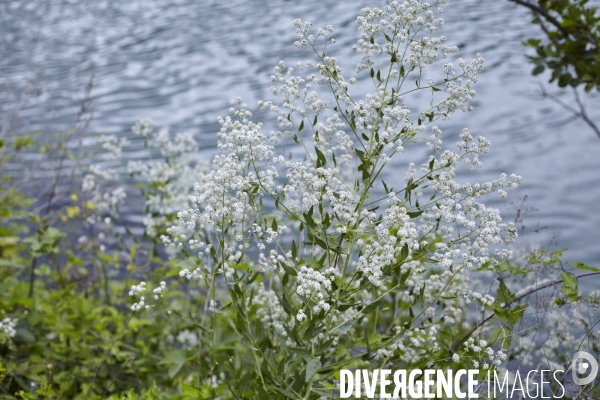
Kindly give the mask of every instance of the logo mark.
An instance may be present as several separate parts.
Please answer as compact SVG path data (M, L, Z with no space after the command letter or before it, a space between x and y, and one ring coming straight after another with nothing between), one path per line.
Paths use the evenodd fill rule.
M572 360L572 377L575 384L582 386L589 384L595 379L598 374L598 364L595 358L589 353L584 351L580 351L575 353Z

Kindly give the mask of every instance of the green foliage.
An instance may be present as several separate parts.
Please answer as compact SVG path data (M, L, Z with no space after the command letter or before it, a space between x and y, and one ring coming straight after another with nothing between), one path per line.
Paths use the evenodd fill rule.
M600 90L600 15L597 7L590 6L587 0L537 0L532 2L522 1L515 1L519 4L524 4L532 10L534 15L533 22L541 25L546 36L545 40L535 39L529 39L523 43L536 49L536 55L529 58L535 65L532 73L536 75L542 73L546 68L552 71L550 82L557 81L560 87L570 86L575 87L583 85L587 93L593 89Z
M180 266L153 256L157 242L128 233L125 237L113 232L113 238L120 246L107 251L103 243L106 239L94 239L79 243L76 237L83 233L85 219L94 211L94 206L72 194L68 203L44 215L44 207L32 209L33 200L25 194L32 189L31 182L20 182L2 172L0 180L0 320L15 321L15 334L8 335L0 329L0 399L142 399L199 398L199 392L187 385L200 377L194 350L186 350L190 345L177 340L178 333L185 331L197 336L198 328L192 320L181 320L167 313L162 301L168 302L171 311L184 306L178 299L194 300L192 295L184 296L185 285L172 284L163 298L149 309L135 313L130 310L131 301L127 294L135 276L158 281L178 273ZM14 141L14 146L3 146L0 155L0 164L14 157L15 152L38 147L33 135L24 135ZM143 189L152 192L149 183L143 183ZM202 396L212 390L204 387Z
M0 354L5 376L0 385L0 398L11 398L16 393L23 399L54 398L93 399L105 394L128 392L123 398L135 398L155 381L162 393L178 394L176 373L179 379L191 379L195 374L190 363L184 369L180 364L174 373L164 374L165 363L181 352L177 342L164 340L169 335L176 336L180 329L192 328L189 323L176 320L159 307L133 314L129 309L130 302L126 294L132 282L131 278L118 273L120 266L135 260L121 260L119 264L110 263L105 266L109 274L106 292L100 289L105 285L101 270L91 259L114 260L111 256L93 247L91 252L86 252L82 245L68 250L60 240L64 235L57 228L49 227L44 230L15 243L22 251L12 250L12 258L3 255L3 272L0 278L0 316L17 318L16 334L11 340L0 342ZM38 263L34 296L29 296L29 283L21 277L27 277L33 257L43 261ZM172 265L166 264L154 271L161 276L168 275ZM138 398L152 398L148 393L159 390L155 388ZM74 251L70 257L56 257L69 251ZM168 296L176 296L178 292L175 285ZM156 395L157 399L167 397Z
M562 289L561 288L562 293L566 295L569 300L573 301L577 301L579 296L578 281L574 275L564 271L561 271L561 274L563 282Z

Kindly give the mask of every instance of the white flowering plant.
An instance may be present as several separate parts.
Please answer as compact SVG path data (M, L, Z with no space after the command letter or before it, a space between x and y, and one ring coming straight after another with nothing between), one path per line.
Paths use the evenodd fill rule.
M161 239L169 248L181 251L190 266L179 274L206 295L202 306L190 309L202 332L201 368L207 372L206 384L213 394L239 398L272 395L305 399L336 394L336 374L340 368L413 368L438 365L455 367L483 363L494 369L508 358L503 348L512 326L522 318L526 307L494 298L491 289L476 292L475 270L491 270L508 260L517 231L513 223L503 223L499 211L483 204L480 199L487 196L506 197L506 189L520 185L520 176L502 174L495 180L479 183L458 183L462 165L473 171L482 167L481 157L490 150L490 142L463 129L456 144L446 148L439 125L458 112L471 112L475 86L485 62L480 53L469 63L459 58L455 64L446 60L459 50L438 33L444 24L439 15L443 1L432 4L411 0L401 3L394 1L382 9L364 8L357 20L361 36L354 48L361 60L349 77L328 50L335 43L333 26L313 30L309 22L295 21L298 48L312 50L317 59L299 62L294 70L281 62L274 68L272 93L281 100L259 101L259 108L276 114L279 128L267 134L240 98L232 102L229 117L219 118L219 153L208 170L197 175L189 207L178 212L178 220ZM493 311L491 326L500 327L503 339L475 342L473 336L481 310ZM362 97L352 94L360 76L373 84L373 92ZM409 166L404 178L387 170L395 167L397 158ZM464 342L465 349L481 355L462 359L458 353ZM238 337L243 343L230 345Z

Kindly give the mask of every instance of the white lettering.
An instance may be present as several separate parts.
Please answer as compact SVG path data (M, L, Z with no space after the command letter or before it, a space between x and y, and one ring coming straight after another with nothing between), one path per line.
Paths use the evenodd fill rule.
M554 380L559 384L562 390L562 394L559 396L553 396L556 398L561 398L563 397L565 393L565 389L563 385L561 383L556 377L556 373L560 372L564 373L564 370L558 370L553 373Z
M419 369L415 369L417 370L412 370L409 376L408 389L409 396L416 397L422 397L422 383L420 380L415 382L415 375L419 375L423 372Z
M365 386L365 395L370 398L374 398L375 394L377 380L378 378L379 370L375 369L373 372L372 380L370 382L369 377L369 375L368 370L363 370L363 378Z
M539 372L536 370L532 370L527 374L526 383L526 389L528 397L537 398L539 393L539 385L534 378L534 382L530 384L530 374ZM529 390L530 386L535 386L535 393L536 394L532 395Z
M391 382L387 377L391 374L391 370L387 369L382 369L380 375L380 397L383 398L391 398L392 396L388 393L387 392L387 386L391 384Z
M497 379L498 377L497 372L498 371L494 370L494 396L496 396L496 384L498 387L501 395L503 391L505 386L506 386L507 393L508 395L508 372L505 372L502 386L498 385L500 384L497 385Z
M513 398L515 396L513 396L515 391L521 391L522 393L522 399L525 395L525 390L524 392L522 381L520 376L520 372L517 370L515 375L515 379L513 383L513 387L511 392L511 396L509 397ZM518 390L517 387L517 380L518 380L520 388Z
M479 372L479 370L469 370L468 373L468 398L478 398L479 394L475 393L475 388L478 384L478 381L476 380L476 376Z
M407 397L406 388L406 370L397 370L394 374L394 379L395 389L393 393L393 397L396 398L401 398L399 397L405 398ZM400 389L401 391L401 396L400 393Z
M452 370L447 371L447 377L442 370L437 370L437 398L443 398L442 389L444 390L445 396L450 398L453 397L452 384Z
M460 380L463 375L467 375L465 370L458 370L455 376L454 381L454 388L455 396L458 398L466 398L466 393L461 391L460 388L461 384Z
M427 398L435 398L435 394L431 392L431 390L435 382L433 378L431 377L437 372L434 370L425 370L424 375L424 397Z
M353 390L353 375L351 371L344 369L340 371L340 398L350 398L352 394ZM346 385L346 379L348 384Z

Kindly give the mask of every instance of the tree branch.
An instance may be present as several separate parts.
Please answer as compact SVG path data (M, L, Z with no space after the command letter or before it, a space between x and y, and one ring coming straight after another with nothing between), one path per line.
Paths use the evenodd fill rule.
M543 16L545 19L563 33L563 35L567 36L570 34L562 26L560 22L554 17L545 9L541 7L526 0L508 0L528 8L536 14Z
M590 119L587 113L585 106L582 102L576 88L573 88L575 99L579 109L575 109L564 102L555 96L548 93L543 85L544 84L539 83L540 89L542 96L550 99L561 106L561 107L570 112L576 116L582 119L596 134L600 139L600 130L596 124Z
M549 287L554 286L564 281L560 279L531 290L509 302L504 305L503 308L506 309L512 305L512 304L516 303L532 294ZM473 329L466 335L457 342L449 351L450 354L454 354L455 352L469 337L486 323L492 319L497 314L493 313L482 321ZM600 275L600 272L592 272L594 273L583 274L575 277L578 279L591 276Z

